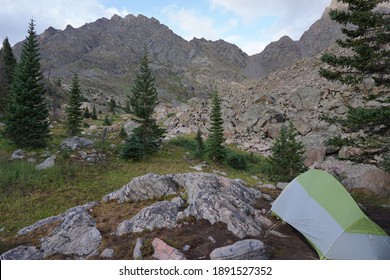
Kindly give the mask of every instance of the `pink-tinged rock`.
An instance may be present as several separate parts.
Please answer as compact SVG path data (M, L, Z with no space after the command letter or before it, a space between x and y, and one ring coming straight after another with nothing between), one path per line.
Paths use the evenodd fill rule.
M162 260L186 260L186 259L185 255L178 250L168 245L163 241L160 239L156 238L152 241L152 245L154 249L154 253L153 256L155 259Z
M378 168L374 169L368 170L362 174L356 177L348 178L344 179L342 182L343 185L350 189L358 189L360 188L367 189L381 196L385 196L390 197L390 173L384 171Z

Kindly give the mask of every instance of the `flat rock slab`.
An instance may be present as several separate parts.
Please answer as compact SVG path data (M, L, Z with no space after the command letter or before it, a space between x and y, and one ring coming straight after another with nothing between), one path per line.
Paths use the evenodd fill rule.
M213 174L201 173L187 173L181 174L173 175L173 180L179 185L184 187L188 193L188 207L178 216L183 217L193 216L198 219L206 219L212 224L218 222L222 222L226 224L229 230L237 236L241 238L248 236L256 236L260 234L262 229L260 221L255 218L259 211L252 207L256 202L256 199L261 197L261 192L257 190L249 188L234 180Z
M146 229L151 230L158 228L171 228L175 227L177 223L176 218L179 211L179 206L175 203L168 201L162 201L145 208L132 218L132 219L124 221L118 225L117 229L115 234L120 236L125 234L137 232L141 232Z
M0 260L39 260L43 259L43 251L38 249L34 246L20 246L5 252L4 253L0 255Z
M95 220L91 217L89 213L85 211L71 211L65 218L58 228L52 232L49 236L43 238L41 248L44 252L45 257L58 253L66 255L76 255L86 257L99 248L102 238L101 234L97 229Z
M102 253L101 252L100 257L105 258L113 258L115 253L115 251L114 250L110 248L105 248L107 249L104 249Z
M54 223L59 221L63 221L69 212L71 212L80 208L84 210L87 210L97 205L97 203L95 202L90 202L86 204L81 206L78 206L71 208L64 213L63 213L59 215L49 217L38 221L32 225L26 227L19 230L17 234L18 236L25 235L33 231Z
M228 246L218 248L214 250L210 253L210 259L213 260L262 260L267 259L265 253L265 248L264 243L259 240L255 239L249 239L247 240L242 240Z
M163 228L171 228L175 226L177 221L187 218L191 216L199 220L206 219L212 224L219 222L225 223L230 231L240 238L258 236L262 230L262 221L257 218L261 213L251 205L256 205L256 199L261 198L262 194L260 191L246 187L240 182L214 174L204 173L186 173L184 174L158 175L154 174L149 174L136 178L119 190L103 197L103 201L116 200L119 202L130 201L135 201L165 196L171 194L176 194L179 186L184 188L188 195L186 203L188 206L185 210L178 212L180 207L184 205L175 200L158 203L144 209L130 220L124 221L118 226L115 234L122 235L133 232L139 232L145 229ZM177 214L176 221L173 217Z
M94 202L72 208L62 214L41 220L30 226L22 229L18 233L18 235L24 235L48 225L58 222L60 224L47 236L42 238L40 250L41 250L44 258L54 254L77 255L83 257L85 257L97 250L100 245L102 237L99 231L97 230L95 221L87 210L96 205L97 204Z
M160 239L156 238L152 241L152 245L154 249L154 252L153 257L158 260L186 260L186 259L185 255L178 250L168 245L163 241Z
M121 203L128 201L135 201L146 200L154 198L158 198L170 195L176 194L178 187L170 178L169 176L163 175L159 175L151 173L143 176L137 177L127 184L120 189L103 197L103 201L107 202L111 200L116 200Z

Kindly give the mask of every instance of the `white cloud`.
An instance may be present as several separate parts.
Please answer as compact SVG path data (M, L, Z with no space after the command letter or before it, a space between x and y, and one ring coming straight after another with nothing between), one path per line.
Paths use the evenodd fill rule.
M247 37L232 42L240 46L243 50L249 54L253 54L261 52L267 44L280 38L285 35L290 36L293 40L298 40L303 33L322 15L326 6L330 5L331 0L271 0L209 0L210 6L213 11L221 10L234 14L242 27L253 29L253 34L251 38Z
M221 30L218 30L214 21L212 18L200 14L196 10L183 8L179 8L175 5L171 5L163 9L162 13L167 17L170 23L170 27L177 27L182 34L181 34L186 40L190 40L195 37L198 38L204 38L213 40L220 39L221 34Z
M32 17L36 22L36 29L38 33L42 32L50 26L60 29L64 28L69 24L75 27L78 27L88 22L94 21L99 18L104 17L110 17L115 14L123 16L129 13L126 9L118 9L114 7L106 7L102 5L96 0L58 0L54 1L50 0L37 0L33 1L25 0L0 0L0 40L8 36L12 44L24 39L29 22Z
M326 6L330 5L331 0L274 0L271 1L267 0L209 0L212 8L213 9L221 8L234 14L240 18L241 22L247 25L255 26L263 19L270 17L275 18L274 22L271 26L267 26L266 30L263 30L263 34L273 38L274 41L284 35L288 35L294 39L299 39L303 32L307 30L310 25L320 18Z
M323 12L323 7L330 4L331 0L290 0L271 0L273 1L265 0L209 0L212 9L222 8L235 14L240 17L242 21L248 22L253 21L259 17L276 16L282 18L293 15L293 18L299 18L302 16L312 13L318 14Z

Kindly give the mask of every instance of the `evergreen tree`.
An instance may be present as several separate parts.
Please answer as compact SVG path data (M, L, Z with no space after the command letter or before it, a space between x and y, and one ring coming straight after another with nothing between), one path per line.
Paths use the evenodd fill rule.
M87 119L91 118L91 115L88 107L87 105L84 109L83 117Z
M269 159L270 166L269 175L271 179L277 182L289 182L301 173L305 171L306 169L303 162L303 155L305 151L302 143L297 141L295 138L297 134L291 122L288 128L283 125L281 129L280 133L271 149L272 154Z
M130 114L131 111L130 106L130 102L128 101L127 100L126 105L124 109L125 113Z
M133 86L132 91L132 95L129 100L130 108L130 112L133 116L133 120L139 124L139 126L133 130L134 137L143 145L143 151L145 155L151 154L155 152L159 149L165 130L159 127L156 120L153 118L153 114L158 102L158 96L155 84L155 80L149 67L148 53L147 54L146 48L140 62L140 69ZM127 142L133 139L130 137Z
M14 73L17 63L8 39L7 36L3 43L2 48L0 51L0 112L4 111L10 90L13 80Z
M74 74L70 91L69 99L68 104L66 109L67 117L66 126L67 124L67 131L68 135L73 136L78 136L81 132L81 126L83 117L83 113L81 107L81 103L82 99L78 76L77 74Z
M115 114L116 108L116 101L112 98L111 97L109 104L109 108L111 113Z
M134 161L141 161L145 156L144 146L143 144L136 134L133 133L128 137L124 146L120 154L122 159L131 159Z
M195 153L195 157L200 158L202 158L203 157L205 152L205 148L203 139L201 131L199 127L195 138L196 146Z
M226 150L223 144L225 140L224 137L223 122L221 111L221 100L217 92L214 92L212 96L212 108L210 120L211 120L211 126L209 134L206 145L207 153L210 159L217 162L221 163L225 159L226 155Z
M321 69L319 74L331 81L338 81L349 86L360 92L366 98L378 100L381 104L378 108L349 108L345 119L336 121L348 132L364 130L369 137L356 139L349 144L358 143L361 148L372 146L366 150L361 159L368 160L374 157L376 153L389 153L390 149L390 108L389 104L390 70L390 53L389 49L390 39L390 15L387 9L378 9L378 5L388 1L380 0L341 0L348 5L348 10L330 10L331 19L343 25L342 31L345 35L345 39L337 41L338 45L348 51L341 55L326 53L320 59L328 65ZM373 95L371 88L361 87L366 82L371 80L382 91L378 94ZM381 143L373 148L372 143ZM374 154L368 150L375 151Z
M97 120L98 116L97 118L96 106L94 105L92 110L91 119L93 120Z
M124 138L122 139L127 139L128 135L123 125L119 133L119 137Z
M390 20L389 13L375 10L379 4L388 1L382 0L338 0L349 5L347 10L331 10L329 14L332 20L344 26L341 31L346 35L345 39L337 41L338 45L345 49L350 50L350 54L342 55L338 55L330 53L325 53L320 59L328 64L328 68L321 68L320 74L330 80L339 81L347 85L356 86L362 83L364 79L372 79L377 86L390 86L390 53L388 49L390 41Z
M48 120L49 114L46 102L44 97L45 89L43 82L43 75L41 71L39 49L36 33L34 29L35 25L32 19L29 25L28 36L22 48L20 62L16 68L11 90L11 94L5 121L5 136L20 148L27 147L32 148L45 147L50 137L49 123Z
M104 120L103 123L104 126L111 126L112 125L112 121L111 120L108 116L109 115L106 115Z

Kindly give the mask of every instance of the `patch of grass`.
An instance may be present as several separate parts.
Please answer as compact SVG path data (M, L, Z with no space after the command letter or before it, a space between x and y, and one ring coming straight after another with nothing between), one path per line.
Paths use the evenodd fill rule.
M152 240L148 238L149 239L145 239L144 242L143 246L141 248L142 255L143 259L147 259L151 257L153 255L154 251L153 245L152 244Z
M125 161L118 158L118 152L122 146L119 137L110 139L103 143L96 142L94 148L107 154L105 162L92 165L75 162L73 155L77 156L79 152L67 151L60 151L57 157L55 167L39 171L35 169L35 165L24 160L16 161L8 161L9 157L16 148L0 137L0 227L5 229L0 233L0 237L10 237L23 227L30 225L41 219L62 213L72 207L84 204L90 201L101 201L103 196L122 187L136 177L150 173L163 174L194 172L190 167L201 161L184 155L188 152L192 153L196 147L193 135L175 139L165 144L162 150L140 162ZM260 178L259 167L263 163L262 159L237 150L236 152L241 154L247 158L248 166L247 170L238 170L231 167L209 162L210 168L204 171L219 170L225 172L231 178L239 178L251 183L257 182L250 175L256 175ZM47 150L26 151L30 154L35 153L39 163L44 153L58 154L60 144L66 137L64 128L60 124L52 129L53 137ZM109 146L115 143L115 148Z
M182 156L184 151L181 147L168 146L155 155L139 163L128 162L117 159L114 155L107 159L106 162L93 165L78 163L72 163L70 158L57 157L56 165L52 168L40 171L35 169L35 165L24 161L8 161L8 159L0 159L0 227L4 227L4 231L0 233L0 236L10 236L14 234L21 228L32 224L38 220L62 213L73 206L84 204L90 201L100 201L103 196L122 187L135 177L151 173L162 174L187 172L191 171ZM105 150L110 147L99 147Z
M193 153L196 151L196 143L194 139L194 137L186 136L182 136L175 138L171 139L168 143L168 145L176 146L177 147L181 147Z
M386 205L390 205L390 197L383 196L379 196L367 190L362 189L358 189L356 190L352 190L350 193L354 200L359 203L365 205L373 205L377 206Z

